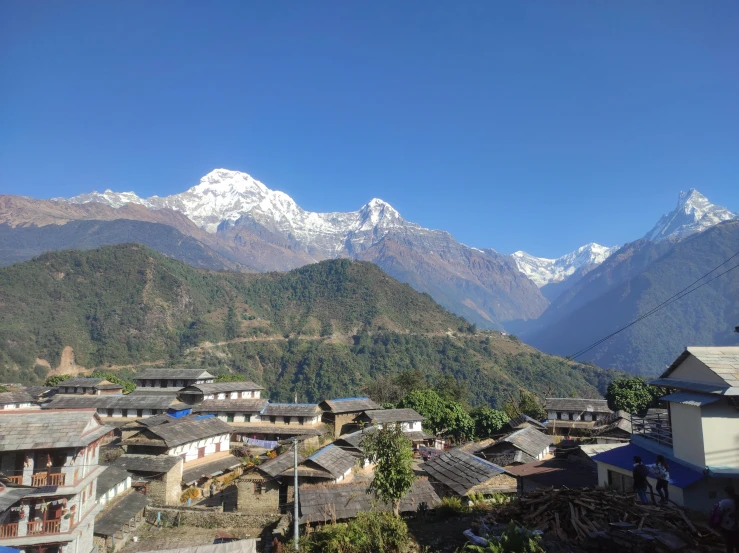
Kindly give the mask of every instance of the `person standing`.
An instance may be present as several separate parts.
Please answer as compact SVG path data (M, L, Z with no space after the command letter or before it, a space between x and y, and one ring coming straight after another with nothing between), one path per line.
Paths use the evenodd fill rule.
M739 525L737 522L737 504L739 497L732 486L727 486L725 489L728 498L721 500L718 505L721 516L721 521L720 530L725 540L727 553L739 553Z
M216 489L216 485L215 482L211 482L210 487L210 498L213 498Z
M634 456L633 460L634 464L632 473L634 490L638 496L642 504L648 504L647 491L649 484L647 478L649 471L648 467L642 463L642 459L638 456Z
M657 455L655 464L648 466L652 470L657 481L656 490L660 497L660 505L668 505L669 501L669 464L663 455Z

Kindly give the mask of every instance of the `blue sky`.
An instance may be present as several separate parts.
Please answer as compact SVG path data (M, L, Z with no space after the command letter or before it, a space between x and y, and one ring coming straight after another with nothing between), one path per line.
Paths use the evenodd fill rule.
M520 249L542 256L558 256L592 240L609 246L642 236L663 213L673 208L679 190L696 187L714 202L739 211L739 2L587 2L422 2L187 2L183 1L67 2L4 0L0 12L0 192L47 198L109 188L164 195L183 191L216 166L241 170L292 196L303 208L319 211L355 210L375 196L392 203L408 220L449 231L464 243L508 253Z

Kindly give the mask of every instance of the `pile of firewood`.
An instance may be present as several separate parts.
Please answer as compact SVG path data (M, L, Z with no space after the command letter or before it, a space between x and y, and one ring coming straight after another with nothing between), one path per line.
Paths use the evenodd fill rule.
M691 521L681 508L636 504L634 495L603 489L562 489L556 490L537 490L527 494L513 502L492 511L485 522L493 525L506 523L512 520L523 526L541 531L564 542L599 551L691 551L703 551L722 550L722 540L720 535L705 524Z

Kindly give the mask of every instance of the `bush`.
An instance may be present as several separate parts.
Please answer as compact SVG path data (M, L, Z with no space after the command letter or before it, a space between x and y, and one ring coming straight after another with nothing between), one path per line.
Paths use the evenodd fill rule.
M402 553L408 550L410 544L410 540L406 523L401 519L388 512L362 512L353 520L347 523L340 523L325 526L318 530L306 535L301 541L301 549L306 553Z
M181 494L180 501L184 503L189 499L194 499L200 497L200 490L195 487L190 487Z
M512 521L499 539L492 537L487 537L489 544L485 546L467 544L462 548L457 550L457 553L545 553L539 544L541 537L524 528L519 527Z
M436 508L437 515L447 518L464 514L469 513L469 508L466 501L458 497L445 497L441 499L441 503Z

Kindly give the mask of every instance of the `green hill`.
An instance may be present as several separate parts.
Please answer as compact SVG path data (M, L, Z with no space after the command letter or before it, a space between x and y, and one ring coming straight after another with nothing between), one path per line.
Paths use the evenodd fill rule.
M303 401L359 393L374 377L414 369L434 380L449 374L469 388L471 402L499 404L521 386L543 393L592 395L603 391L613 374L588 365L575 364L539 352L497 332L483 332L437 305L430 297L392 279L373 264L343 260L326 261L285 273L252 274L198 270L139 245L117 245L86 251L66 251L50 253L0 270L0 380L38 381L60 363L63 348L72 347L78 367L132 370L138 365L171 365L207 368L213 372L238 371L266 386L273 399L291 399L296 391Z

